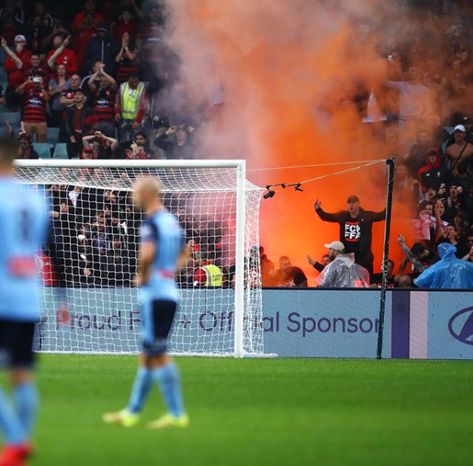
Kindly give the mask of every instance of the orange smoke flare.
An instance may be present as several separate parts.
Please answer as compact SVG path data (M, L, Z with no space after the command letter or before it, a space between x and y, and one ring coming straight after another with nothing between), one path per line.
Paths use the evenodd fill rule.
M194 108L208 101L208 97L218 86L223 90L224 100L217 117L211 119L198 131L200 152L208 157L240 158L245 155L250 168L302 165L335 161L350 161L386 158L391 155L389 146L384 143L383 127L363 125L353 98L362 88L376 92L383 87L387 77L387 61L380 59L376 46L378 35L368 21L361 19L377 17L380 25L382 16L396 13L394 3L377 1L341 1L330 7L326 1L296 0L289 2L230 0L178 0L169 2L169 44L179 55L183 64L181 76ZM308 253L317 258L325 252L322 244L338 238L338 226L321 222L313 211L314 199L320 198L326 211L343 210L349 194L358 194L365 209L380 210L384 207L386 186L385 167L375 166L342 176L329 178L304 186L304 193L288 189L263 202L261 221L261 242L273 262L281 255L289 255L294 265L303 266L310 276L309 284L314 284L315 273L305 260ZM263 172L250 172L250 179L261 186L282 182L296 182L336 170L332 167ZM374 229L375 270L380 267L384 224L378 223ZM396 220L410 215L397 206L393 229L394 235L398 228Z

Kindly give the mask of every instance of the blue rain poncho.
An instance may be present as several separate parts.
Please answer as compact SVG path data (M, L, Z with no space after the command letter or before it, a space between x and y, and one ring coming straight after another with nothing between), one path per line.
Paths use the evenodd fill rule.
M473 264L465 260L459 259L455 256L456 251L456 247L449 243L441 243L438 247L440 261L425 270L414 282L419 288L442 289L466 289L473 288Z

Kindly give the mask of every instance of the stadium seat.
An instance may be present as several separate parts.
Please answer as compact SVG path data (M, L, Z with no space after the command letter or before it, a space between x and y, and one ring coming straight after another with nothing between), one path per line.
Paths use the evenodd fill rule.
M59 143L55 145L55 146L53 154L53 158L58 159L68 159L67 146L65 143Z
M33 143L33 147L34 149L38 154L40 159L47 159L51 158L51 145L48 143Z
M0 112L0 127L5 133L9 135L8 127L10 125L12 130L15 137L18 135L20 128L20 124L21 116L20 112ZM7 124L8 121L8 125Z
M20 126L21 116L20 112L5 112L0 114L0 127L5 127L6 125L5 120L12 126L14 130L18 130L19 126Z
M47 140L50 144L54 145L58 142L59 132L59 128L53 127L48 127L47 130Z
M0 137L3 141L3 139L7 139L11 137L11 135L7 127L5 126L0 126Z

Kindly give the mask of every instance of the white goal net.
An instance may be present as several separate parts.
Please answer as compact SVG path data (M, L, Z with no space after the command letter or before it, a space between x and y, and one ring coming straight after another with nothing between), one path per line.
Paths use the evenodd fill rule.
M134 353L139 351L141 342L141 320L137 289L132 285L137 266L138 234L143 215L134 208L131 195L134 182L137 176L154 176L161 182L165 206L179 218L192 252L192 257L176 278L181 291L181 303L170 339L169 351L176 354L229 355L262 354L263 348L262 301L258 247L259 241L258 220L262 190L245 179L245 163L241 161L26 161L17 161L16 179L44 191L49 200L51 213L51 244L39 256L44 284L42 317L36 332L35 345L37 351L85 353ZM68 310L69 318L61 311L65 306Z

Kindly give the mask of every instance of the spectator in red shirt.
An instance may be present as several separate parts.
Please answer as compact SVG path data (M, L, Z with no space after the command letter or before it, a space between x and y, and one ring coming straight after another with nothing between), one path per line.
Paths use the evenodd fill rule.
M438 192L443 183L445 186L449 180L449 172L443 163L438 149L436 147L429 149L427 157L426 164L421 167L418 171L418 178L420 182L423 193L426 193L429 189L433 189Z
M97 7L97 12L102 15L103 21L108 24L112 24L116 17L118 12L121 10L123 4L128 2L131 0L119 0L121 1L113 0L99 0Z
M46 111L49 95L42 76L31 76L21 85L17 88L16 92L20 94L24 94L22 125L24 130L30 138L36 133L38 142L46 142L47 134Z
M15 107L19 102L18 96L15 93L16 88L24 82L26 78L25 72L30 61L31 53L26 47L26 38L22 35L17 35L14 40L15 44L15 49L14 51L8 47L6 40L2 36L1 45L4 49L7 55L4 66L8 79L8 86L6 92L7 106L10 108Z
M82 151L80 153L80 159L85 160L93 160L97 159L97 155L94 150L93 147L89 146L87 147L83 147Z
M43 282L43 286L50 287L57 286L58 283L54 268L53 261L45 252L40 252L38 257L40 261L41 269L41 275Z
M57 65L62 64L66 66L67 71L69 75L76 73L78 69L76 54L73 50L67 48L72 37L68 36L64 40L62 35L58 34L53 38L53 44L54 50L50 51L47 57L47 63L50 69L54 70Z
M78 13L74 18L72 24L72 32L75 33L89 27L89 21L85 18L89 15L92 15L95 24L98 24L104 21L104 19L102 15L96 12L96 2L93 0L87 0L84 5L84 11Z
M88 42L96 35L97 25L94 20L94 15L90 13L87 13L82 23L83 27L74 33L72 43L72 47L76 54L78 63L84 63L84 58L85 50Z
M128 80L131 74L137 74L139 70L139 65L138 50L132 41L128 32L126 32L122 35L121 42L121 48L115 58L117 64L116 75L118 85Z
M81 77L77 74L73 74L70 79L68 83L59 100L61 104L65 106L65 107L69 107L75 104L75 95L77 91L84 91L81 87Z
M96 72L92 75L88 81L88 85L92 101L92 105L94 116L96 121L94 129L101 132L110 137L114 136L115 132L115 122L114 107L117 84L113 77L112 77L104 71L104 66L102 63L98 68Z
M144 146L141 146L136 143L138 142L132 142L124 148L124 155L126 159L131 160L147 160L151 158L147 152L146 151Z
M145 133L140 131L141 132L136 133L134 141L131 143L129 148L125 149L125 157L128 159L137 159L146 160L155 158L149 147L148 141L147 137Z
M121 41L124 33L128 33L132 40L135 40L138 32L138 24L134 21L132 13L130 9L124 8L118 20L113 27L113 36L119 41Z
M22 159L38 159L39 157L38 153L33 148L31 139L26 132L21 132L18 136L18 147L17 158Z
M84 150L81 156L81 158L109 159L115 159L115 154L119 146L118 141L114 138L108 137L99 131L97 131L92 135L83 137L82 139ZM90 156L90 147L93 151L93 156ZM84 158L84 151L87 154Z

